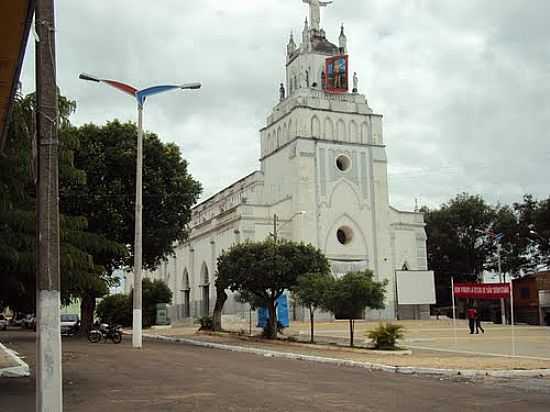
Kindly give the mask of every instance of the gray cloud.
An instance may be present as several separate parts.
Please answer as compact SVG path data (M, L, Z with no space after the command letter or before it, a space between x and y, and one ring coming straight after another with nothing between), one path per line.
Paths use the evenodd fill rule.
M513 202L529 191L542 198L549 195L546 164L550 158L550 149L547 143L550 126L550 49L547 45L550 5L547 1L435 0L338 0L323 12L323 25L329 37L336 41L340 23L344 22L349 40L352 69L360 74L360 85L374 110L385 115L385 135L390 163L390 192L394 206L412 209L415 197L433 207L462 191L481 193L493 202ZM202 81L205 87L199 92L174 93L147 101L145 125L167 141L179 143L194 175L202 181L207 196L258 168L259 131L277 98L279 82L284 79L285 46L291 29L299 37L307 7L299 0L223 0L145 2L128 0L85 2L57 0L58 82L64 94L78 101L78 111L73 121L103 123L111 119L135 120L135 108L125 95L77 80L78 73L84 71L129 82L139 86L168 82ZM31 91L34 80L32 44L27 55L23 76L24 88Z

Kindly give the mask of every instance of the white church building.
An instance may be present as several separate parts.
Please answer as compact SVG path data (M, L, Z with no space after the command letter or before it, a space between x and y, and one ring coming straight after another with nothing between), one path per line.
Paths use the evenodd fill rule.
M375 319L414 318L429 317L429 307L425 301L397 303L397 272L406 267L410 272L408 285L414 284L415 271L427 271L426 236L422 214L397 210L390 205L387 172L388 162L384 140L383 116L373 111L364 95L359 93L357 76L353 75L353 88L348 92L347 78L336 86L346 90L328 91L328 82L334 80L327 71L327 58L348 56L347 42L343 26L337 46L330 42L320 24L320 7L326 5L316 0L303 1L310 4L311 14L305 25L299 46L291 35L287 48L286 65L286 85L281 83L280 100L267 118L265 126L260 130L261 148L259 168L193 208L190 236L186 243L178 245L175 256L170 258L156 272L144 272L145 277L165 280L173 292L172 321L201 317L212 311L215 300L215 278L217 257L234 244L245 240L263 241L273 232L275 219L278 237L311 244L321 249L330 261L335 276L354 270L371 269L379 280L388 279L386 310L369 312L366 316ZM248 316L248 308L229 297L223 313ZM301 318L304 312L296 309L291 316Z

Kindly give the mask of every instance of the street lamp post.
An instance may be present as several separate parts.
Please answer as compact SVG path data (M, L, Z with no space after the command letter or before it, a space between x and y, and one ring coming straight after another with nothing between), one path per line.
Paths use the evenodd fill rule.
M546 239L533 229L534 225L530 225L530 227L529 234L530 234L538 238L540 243L550 246L550 240ZM541 264L544 265L548 264L548 259L546 259L542 258L539 254L539 263L537 263L537 265ZM540 253L540 248L539 251Z
M281 225L279 225L279 218L277 214L273 214L273 231L272 235L274 240L274 243L277 243L278 239L278 229L291 222L294 218L295 217L301 215L305 215L307 212L303 210L297 212L289 218L287 222L285 222Z
M297 216L301 215L305 215L307 212L303 210L297 212L291 216L288 220L281 225L278 226L279 218L277 214L273 214L273 232L272 234L274 242L274 265L273 270L275 270L275 261L277 249L278 235L278 229L289 223ZM296 309L294 305L293 312L294 317ZM250 329L251 331L251 326Z
M504 238L504 234L500 233L496 234L490 230L479 230L479 229L475 231L479 233L485 237L489 237L496 243L497 251L497 259L499 279L499 283L506 283L506 274L502 272L501 255L502 249L501 240ZM506 325L506 311L504 298L501 298L500 301L501 315L501 319L502 325Z
M80 74L79 78L83 80L106 84L135 98L137 102L138 118L137 154L136 169L136 190L135 213L134 279L133 300L133 324L132 343L134 348L142 348L142 233L142 213L143 207L142 203L143 153L143 107L147 97L169 91L179 89L197 89L201 88L201 83L196 82L179 85L159 85L140 90L130 85L112 80L103 79L87 74Z

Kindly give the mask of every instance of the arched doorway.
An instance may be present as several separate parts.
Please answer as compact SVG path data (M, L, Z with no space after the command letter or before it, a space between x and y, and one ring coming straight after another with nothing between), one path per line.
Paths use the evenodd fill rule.
M191 316L190 303L190 288L189 277L187 269L184 270L183 279L182 289L181 291L183 295L183 312L182 317L185 318L190 318Z
M208 316L210 307L210 282L208 268L206 264L207 263L203 263L201 270L201 280L202 282L200 286L201 289L202 299L201 316Z

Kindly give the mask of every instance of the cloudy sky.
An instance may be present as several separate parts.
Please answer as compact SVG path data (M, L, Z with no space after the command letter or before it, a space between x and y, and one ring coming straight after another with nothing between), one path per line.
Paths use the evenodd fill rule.
M543 199L550 195L548 165L550 161L550 25L550 1L542 0L337 0L322 12L322 24L332 42L337 42L340 23L345 23L352 69L360 75L360 91L366 94L371 108L385 116L385 139L388 149L391 202L399 208L412 209L416 200L434 207L463 191L481 194L492 202L514 202L528 191ZM205 198L259 167L259 131L278 97L278 84L283 81L286 44L291 30L299 34L309 7L300 0L100 0L92 1L56 0L58 81L63 94L77 101L78 110L73 119L76 124L91 122L101 124L113 118L135 121L136 113L131 100L116 91L77 80L80 71L125 81L139 87L162 83L201 81L205 85L201 91L169 94L149 99L145 113L145 127L157 133L165 142L176 142L188 160L192 174L203 183ZM25 92L34 89L34 48L30 43L22 77Z

